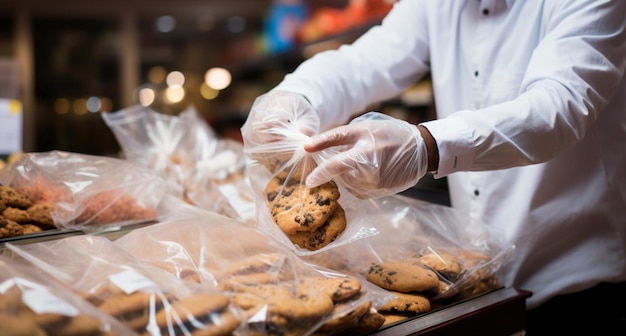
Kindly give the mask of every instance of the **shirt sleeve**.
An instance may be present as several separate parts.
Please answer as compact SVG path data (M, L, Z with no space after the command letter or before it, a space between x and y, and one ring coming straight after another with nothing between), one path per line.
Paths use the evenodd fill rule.
M350 45L343 45L337 50L331 50L319 53L304 62L292 73L286 75L284 79L274 90L289 91L305 95L320 116L321 130L344 123L353 115L364 112L368 105L397 96L404 88L420 79L429 70L429 45L424 0L403 0L396 3L382 23L372 28Z
M581 140L613 96L623 77L626 64L625 1L592 1L546 1L541 30L542 35L528 63L517 98L477 110L465 110L454 113L445 119L423 123L435 137L440 153L439 169L434 177L442 177L457 171L478 171L508 168L547 161L569 146Z

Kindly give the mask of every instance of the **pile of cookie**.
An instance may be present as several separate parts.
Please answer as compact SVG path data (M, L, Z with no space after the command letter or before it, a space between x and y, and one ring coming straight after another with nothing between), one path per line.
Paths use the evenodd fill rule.
M0 185L0 219L4 218L20 224L22 228L12 225L6 231L6 237L35 233L44 230L60 228L68 226L99 224L114 224L155 220L158 216L158 211L151 206L142 205L134 196L124 193L123 189L104 190L90 194L86 191L82 194L73 192L64 184L57 181L50 181L39 175L34 175L10 185ZM65 202L65 206L55 209L56 204ZM53 219L52 214L55 210L57 222Z
M342 334L358 335L357 330L375 331L384 322L384 318L374 310L374 301L380 293L372 293L367 285L363 289L361 277L325 277L282 245L270 245L262 232L242 223L228 223L224 225L207 225L201 220L190 219L139 228L130 232L113 243L145 262L155 265L191 285L217 286L218 290L231 296L231 303L242 323L235 333L243 335L303 335L314 330L320 335L335 335L348 328L355 331Z
M301 248L311 250L319 250L336 240L339 235L345 231L347 225L345 211L338 201L340 197L340 192L335 182L331 181L314 188L308 188L304 183L305 175L300 173L298 169L286 169L273 176L266 186L264 192L271 215L274 221L289 239L293 243Z
M0 238L6 238L36 233L45 230L55 229L56 227L51 214L52 207L51 203L40 201L35 201L26 194L12 187L4 185L0 185Z
M13 286L5 291L0 291L0 334L5 335L30 335L35 336L58 335L103 335L112 336L119 334L111 329L97 317L85 313L71 314L65 314L50 312L38 313L29 307L23 297L24 292L17 286ZM47 297L47 306L48 310L52 307L62 307L64 312L72 311L68 307L68 303L57 297L55 302L51 298L53 297Z
M97 307L103 312L115 318L140 335L165 335L172 334L177 335L198 334L210 336L215 335L229 335L240 325L239 320L230 308L230 295L216 292L207 292L190 295L180 299L161 290L141 290L128 293L113 284L107 283L93 293L83 295L85 299Z
M391 323L432 311L447 305L502 287L495 273L498 265L491 257L480 251L456 247L437 248L429 247L418 249L404 249L399 245L393 250L378 249L376 254L371 253L371 245L366 251L353 247L341 247L320 253L303 257L310 263L347 274L357 274L364 277L368 282L391 293L393 298L376 308L385 318L385 324ZM426 245L422 242L413 245Z
M295 277L293 273L293 265L289 265L289 259L281 253L261 253L232 264L218 280L220 289L233 294L233 304L246 316L252 316L265 309L264 319L248 319L244 327L248 335L298 335L307 334L314 330L313 335L338 335L349 331L349 335L362 335L377 330L384 322L384 317L373 309L371 300L363 299L362 282L356 277L324 277L320 275L302 275ZM323 322L321 327L316 326Z
M380 312L385 315L387 323L400 319L431 311L434 306L443 306L453 300L459 300L500 287L499 280L489 272L488 264L491 258L483 253L468 250L448 251L440 249L436 251L431 250L408 258L371 264L365 275L368 281L393 293L395 298L387 302L379 308Z

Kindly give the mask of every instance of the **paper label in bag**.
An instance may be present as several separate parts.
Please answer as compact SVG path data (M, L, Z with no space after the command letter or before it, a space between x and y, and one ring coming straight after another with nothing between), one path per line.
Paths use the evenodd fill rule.
M229 184L225 184L218 187L221 194L225 197L236 212L239 217L245 221L248 220L253 219L255 215L255 206L253 202L247 201L241 197L240 193L235 186Z
M33 311L38 314L50 313L54 313L72 317L77 316L79 311L76 307L46 290L34 289L30 290L24 291L22 295L22 301Z
M137 272L133 270L128 270L109 276L110 281L114 283L118 287L123 290L126 294L130 294L135 292L139 290L150 288L156 288L155 283L150 280Z

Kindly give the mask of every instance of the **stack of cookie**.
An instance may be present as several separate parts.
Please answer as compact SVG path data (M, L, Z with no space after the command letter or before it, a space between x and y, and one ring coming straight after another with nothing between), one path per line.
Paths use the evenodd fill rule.
M252 316L264 309L264 319L249 319L245 327L248 335L303 335L315 330L315 335L337 335L349 331L351 335L362 335L378 329L384 323L384 317L372 309L372 301L363 298L362 285L359 279L352 277L325 277L318 275L293 274L293 269L296 265L291 264L287 256L279 253L261 253L232 264L218 280L220 288L233 294L233 305L240 309L245 316ZM320 328L315 327L321 322L325 322Z
M86 335L104 336L129 335L131 331L113 318L101 312L83 300L73 292L40 271L33 268L22 260L8 256L3 253L0 257L0 335L14 336L21 335L37 336L56 335L70 335L77 336Z
M93 304L106 314L114 317L139 334L171 334L180 335L192 333L207 335L229 335L239 326L240 322L230 308L230 295L215 292L195 294L179 299L172 295L159 290L144 290L127 293L111 283L102 287L96 292L86 296L85 299Z
M40 232L44 230L55 229L56 227L51 215L52 205L46 202L35 202L25 193L23 193L10 186L0 185L0 238L5 238L35 233Z
M388 318L387 323L397 315L401 317L412 316L430 311L435 303L448 303L451 299L458 300L491 290L499 286L497 279L488 272L488 267L482 267L481 264L487 264L490 258L482 253L466 250L451 252L443 250L425 252L409 258L379 263L372 263L366 273L366 279L370 282L393 293L395 298L386 303L378 309Z
M111 336L119 334L112 331L96 317L83 313L67 313L77 309L68 303L57 297L46 297L48 308L53 307L65 307L59 310L66 314L51 312L38 313L31 309L23 299L24 292L17 286L13 286L8 290L0 293L0 333L3 335L30 335L34 336L57 335L106 335Z
M339 204L340 192L335 182L330 181L317 187L311 188L306 187L303 174L296 174L294 170L285 170L275 175L266 186L264 191L272 218L278 226L292 242L301 248L311 250L319 250L337 239L339 235L346 230L346 217L343 207Z
M395 295L395 298L385 303L383 306L379 307L379 311L386 313L415 314L425 313L431 310L431 304L429 299L432 295L428 292L433 292L438 288L440 281L435 272L420 265L407 261L391 261L371 265L366 274L366 279L370 282L378 286L388 290Z
M385 323L385 317L375 309L371 300L360 300L364 293L361 291L355 293L354 289L361 288L360 281L355 278L345 277L347 278L340 277L336 278L329 278L317 279L314 281L303 281L325 290L327 294L333 298L334 306L333 314L324 324L314 331L313 335L318 336L347 335L366 335L380 328Z

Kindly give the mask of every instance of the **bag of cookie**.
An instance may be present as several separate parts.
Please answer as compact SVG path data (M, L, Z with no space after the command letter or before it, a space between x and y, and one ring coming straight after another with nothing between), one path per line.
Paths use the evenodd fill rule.
M396 298L379 309L385 313L414 315L427 312L436 307L467 298L504 286L500 279L506 264L511 258L514 246L506 243L500 232L481 223L471 220L469 215L452 208L396 195L378 199L376 203L381 212L388 214L375 225L380 234L325 252L303 258L309 262L348 273L360 274L369 282L394 294Z
M245 169L245 161L243 153L243 145L238 141L219 137L204 119L200 117L192 106L177 115L166 115L144 106L133 106L113 112L100 114L113 133L119 144L125 159L154 172L163 178L171 194L199 207L233 218L252 223L254 218L253 200Z
M276 135L277 141L258 143L244 137L244 152L246 156L248 173L255 196L257 225L260 229L295 251L299 255L313 254L362 238L376 234L376 230L371 224L378 214L371 200L358 199L332 180L317 187L311 188L306 187L305 182L307 176L317 165L336 153L336 148L331 148L313 153L306 152L302 146L319 130L316 120L298 120L298 116L294 116L295 120L276 122L275 129L263 130L264 133ZM242 129L243 134L249 134L255 125L245 124Z
M170 273L149 264L143 263L124 251L116 247L106 238L93 236L75 236L53 241L23 245L7 245L8 249L15 256L26 260L39 269L73 289L80 296L108 315L112 316L132 330L140 334L151 335L187 335L193 333L207 335L228 335L240 325L240 318L231 304L231 296L215 287L182 282Z
M56 226L50 212L50 207L47 202L38 200L33 200L26 194L7 185L0 184L0 241L5 240L11 240L16 237L20 237L37 234L43 231L48 231L56 229Z
M6 169L0 170L0 184L12 188L27 199L33 205L38 205L37 209L31 209L28 220L32 220L35 224L53 226L59 229L80 227L110 225L121 226L150 221L158 218L161 200L166 194L163 181L151 172L121 159L60 151L26 153Z
M133 335L134 332L115 319L97 309L66 287L19 260L12 259L5 256L0 256L0 333L7 336L30 335L100 335L104 336L127 335Z
M246 320L237 330L238 335L304 335L318 329L325 335L334 335L336 331L360 327L370 332L378 328L377 321L382 321L375 309L390 298L389 294L367 283L363 278L329 271L323 272L306 263L291 250L259 230L246 224L214 213L198 212L195 216L189 215L176 217L159 223L134 230L112 243L144 262L157 266L188 282L217 287L233 295L233 304Z

